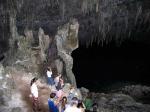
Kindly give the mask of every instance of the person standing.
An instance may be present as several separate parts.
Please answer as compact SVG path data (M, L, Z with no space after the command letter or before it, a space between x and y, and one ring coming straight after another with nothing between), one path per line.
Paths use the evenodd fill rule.
M53 84L52 71L50 67L48 67L47 70L46 75L47 73L47 77L48 83L51 87Z
M51 93L50 95L50 99L48 99L48 102L49 112L59 112L58 107L57 108L58 103L56 99L55 100L56 94L55 93Z
M65 95L61 100L59 104L59 112L64 112L64 111L68 105L67 98Z
M63 76L59 73L54 79L55 86L58 92L60 89L62 89L62 87L64 84L62 77Z
M39 104L38 92L37 83L38 78L36 77L35 77L31 80L30 87L31 85L30 89L32 97L32 106L34 107L32 107L34 112L36 112L40 111Z

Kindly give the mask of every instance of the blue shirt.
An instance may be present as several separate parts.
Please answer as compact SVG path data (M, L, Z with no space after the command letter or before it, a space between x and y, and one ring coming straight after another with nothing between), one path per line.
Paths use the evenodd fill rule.
M57 107L52 100L48 99L48 102L49 112L58 112L58 108Z

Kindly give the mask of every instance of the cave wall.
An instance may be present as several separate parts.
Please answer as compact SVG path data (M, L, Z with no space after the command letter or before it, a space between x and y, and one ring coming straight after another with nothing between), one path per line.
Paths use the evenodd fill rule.
M7 49L8 51L8 43L9 45L8 41L10 34L9 30L10 32L9 24L9 14L7 9L8 7L7 6L7 2L3 0L1 1L0 2L0 13L1 11L0 16L0 57L1 59L4 55L3 54Z
M26 31L32 31L33 38L32 45L37 47L40 43L39 36L39 28L43 29L43 33L49 37L52 42L49 47L50 51L48 55L53 58L57 57L56 44L54 40L56 34L57 36L58 27L68 23L71 18L75 18L79 21L79 25L80 25L78 34L79 40L79 44L84 44L89 45L95 41L99 44L103 44L104 41L106 43L114 39L116 42L120 42L125 39L130 38L134 40L144 41L148 44L150 42L148 37L150 30L150 6L150 2L147 0L127 0L129 1L123 0L72 0L74 1L66 0L24 0L18 0L6 1L2 0L0 4L1 15L0 28L0 53L0 60L4 59L5 57L9 57L9 59L16 57L17 53L16 49L17 47L18 39L22 36L26 37ZM9 49L11 49L9 53L5 53Z
M26 27L30 28L35 30L41 27L45 30L44 31L50 35L54 35L57 31L57 27L69 21L70 18L74 17L78 19L79 21L80 27L79 34L80 42L83 43L90 43L93 41L105 41L105 42L113 40L119 41L124 39L125 38L131 38L131 37L139 35L140 33L144 33L145 34L149 33L150 27L149 29L150 19L149 21L150 15L150 10L149 6L150 4L148 0L142 0L144 1L138 0L84 0L72 0L74 1L66 0L43 0L45 1L40 0L36 1L37 0L27 0L25 1L21 0L23 1L19 11L17 14L17 22L18 32L23 33L23 29Z
M55 67L59 68L58 72L64 73L67 80L76 86L75 78L71 70L72 66L72 59L70 54L78 45L78 43L74 44L76 45L67 47L64 51L64 47L59 49L58 39L63 37L62 33L58 34L59 27L69 22L70 18L76 18L79 22L79 31L74 34L76 40L77 38L77 33L79 38L79 43L89 45L95 41L99 44L103 44L103 42L108 42L112 40L119 41L119 42L127 38L130 38L134 40L145 41L143 42L150 43L148 36L150 31L150 0L10 0L0 0L0 58L0 62L4 62L7 65L15 66L19 69L24 69L28 72L32 71L36 73L44 62L46 58L51 59L47 61L53 62ZM45 57L46 53L47 46L43 46L43 42L45 45L45 42L49 42L49 51L48 56L50 57ZM69 32L67 31L71 28L67 27L65 29L66 32L64 38L68 38ZM5 81L6 76L1 76L1 80ZM65 67L69 67L68 68L64 70ZM51 40L47 41L47 38ZM78 28L75 30L78 31ZM67 62L69 59L69 63Z
M8 39L10 37L9 20L9 16L12 15L16 18L16 26L19 34L24 35L24 29L32 29L34 37L36 38L38 34L38 29L41 27L46 34L55 36L58 26L62 25L68 22L72 17L78 19L80 25L79 32L79 38L80 43L86 44L88 45L94 41L97 41L98 43L111 41L112 40L120 41L126 38L131 38L136 37L133 39L142 40L149 40L147 36L150 30L150 4L149 0L110 0L72 0L74 1L66 0L27 0L20 0L4 1L2 0L0 6L1 12L1 19L0 26L1 30L0 37L1 46L7 46L4 48L8 48ZM144 34L146 38L142 37Z

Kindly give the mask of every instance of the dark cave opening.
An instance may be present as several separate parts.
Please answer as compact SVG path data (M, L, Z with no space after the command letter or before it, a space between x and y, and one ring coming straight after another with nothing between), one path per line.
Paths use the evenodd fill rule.
M101 45L97 45L97 43L93 43L92 45L87 48L83 45L79 45L79 48L73 51L72 55L73 59L73 69L72 69L75 75L77 82L77 86L80 87L85 87L89 89L91 91L107 91L111 89L117 89L125 85L132 84L137 84L150 85L150 82L148 77L150 73L150 53L149 55L150 44L149 44L142 42L135 41L129 40L124 40L119 46L114 42L113 41L106 45L106 44L102 46Z

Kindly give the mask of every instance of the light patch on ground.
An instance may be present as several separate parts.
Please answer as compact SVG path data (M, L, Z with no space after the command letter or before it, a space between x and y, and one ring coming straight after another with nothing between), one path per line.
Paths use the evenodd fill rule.
M30 82L33 77L34 77L31 73L27 73L29 74L19 71L14 71L12 74L13 79L15 83L17 91L16 93L12 93L14 94L12 98L12 100L9 104L15 107L20 106L18 107L22 107L23 111L24 112L32 112L32 106L31 99L29 95L30 95ZM39 82L43 82L45 83L39 83L38 90L39 88L39 94L40 106L42 110L41 112L47 112L48 110L47 100L48 100L50 92L50 90L46 83L44 81L40 79Z

